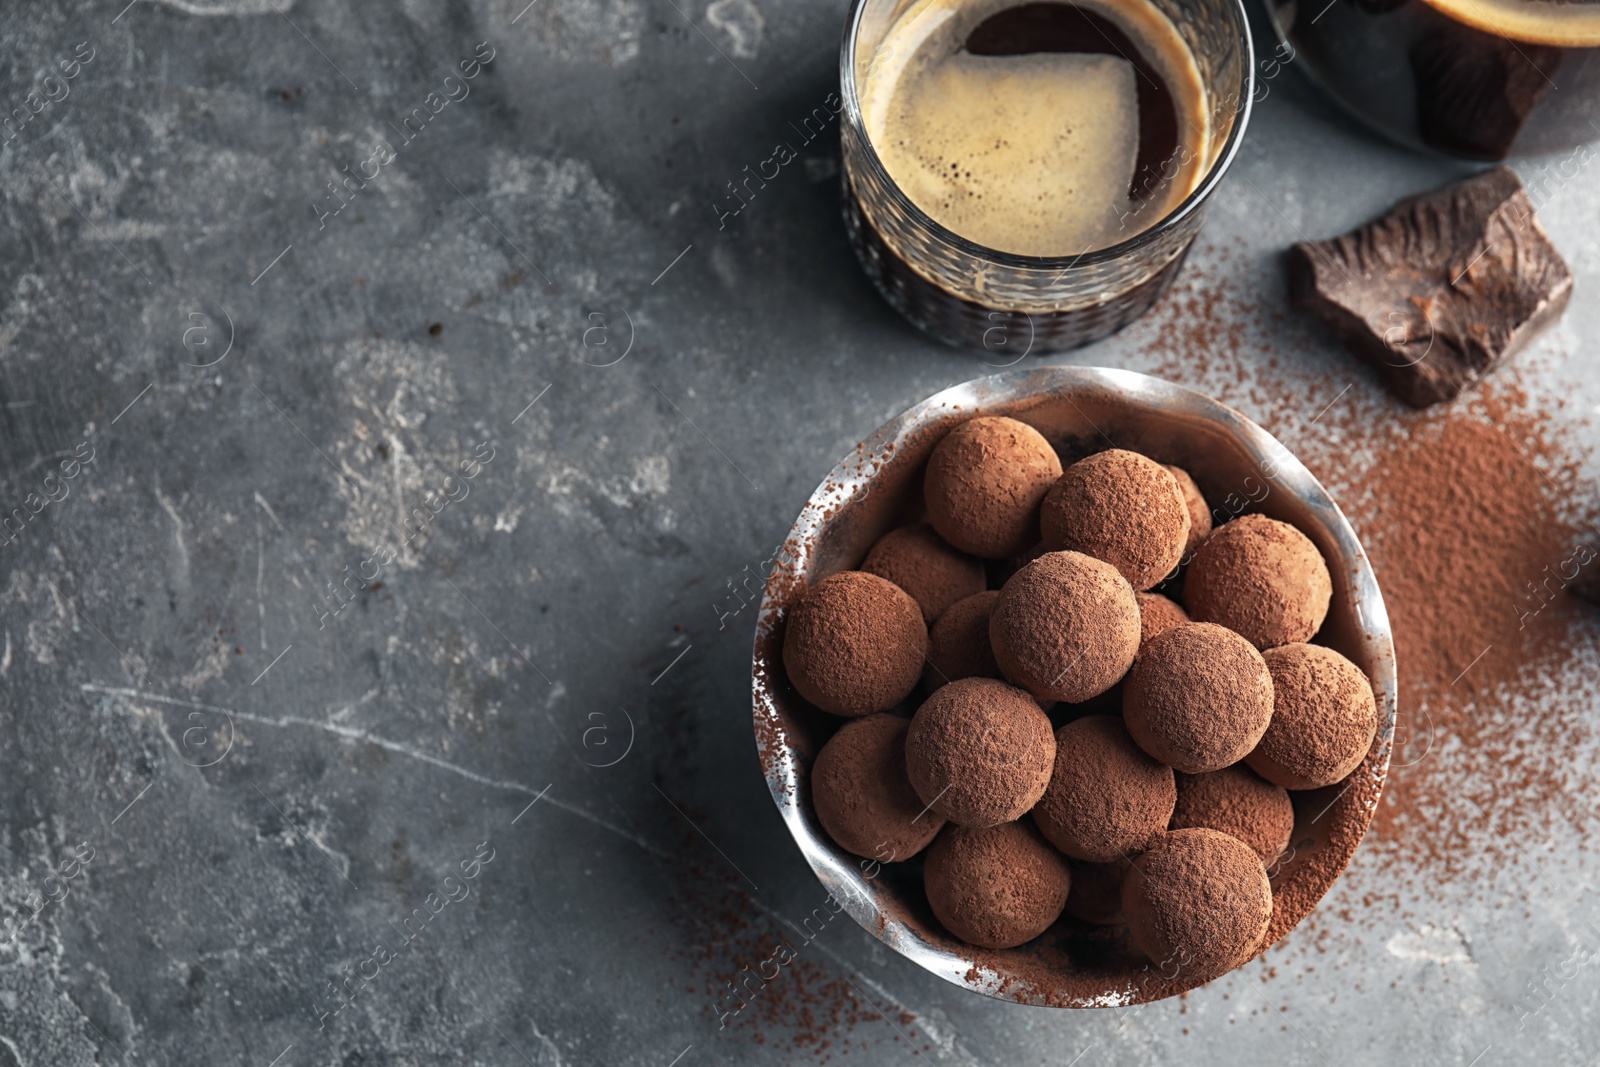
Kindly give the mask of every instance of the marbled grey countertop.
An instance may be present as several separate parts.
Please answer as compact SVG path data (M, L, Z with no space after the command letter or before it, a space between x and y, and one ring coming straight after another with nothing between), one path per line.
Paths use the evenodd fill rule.
M1366 848L1310 924L1266 960L1180 1001L1125 1014L1054 1012L992 1003L918 971L845 922L807 946L811 998L776 988L768 1007L721 1029L711 998L739 944L774 935L819 904L819 888L779 822L754 758L749 715L750 610L731 591L760 570L821 475L867 431L920 398L989 368L922 339L881 304L855 265L837 213L836 142L820 138L721 229L721 191L833 91L843 5L758 0L139 0L5 1L0 111L8 112L77 48L92 56L0 153L5 219L0 231L0 513L26 512L2 544L0 899L18 920L0 945L0 1064L694 1064L752 1062L1146 1063L1589 1062L1600 1025L1600 977L1582 971L1520 1031L1514 974L1566 955L1580 923L1597 917L1581 838L1538 843L1566 857L1558 874L1430 884ZM1299 234L1329 236L1460 169L1379 143L1339 117L1291 70L1273 81L1179 288L1226 286L1238 351L1183 376L1295 441L1344 380L1348 403L1384 404L1375 380L1305 324L1284 316L1279 251ZM1579 347L1600 332L1600 172L1585 172L1540 212L1580 286L1567 319L1522 362L1529 388L1575 395L1566 430L1593 444L1597 379ZM1150 369L1170 322L1159 315L1064 361ZM494 55L458 101L434 97L424 129L407 142L395 127L485 41ZM1306 382L1302 405L1275 409L1253 384L1271 363ZM383 164L337 215L328 182ZM844 983L859 994L837 1024L815 993ZM358 572L372 584L341 609L328 590ZM1362 896L1380 889L1406 906L1367 912Z

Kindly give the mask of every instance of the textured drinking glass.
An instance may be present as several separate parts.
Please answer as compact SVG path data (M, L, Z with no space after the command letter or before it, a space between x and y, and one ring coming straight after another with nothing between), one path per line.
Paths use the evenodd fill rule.
M1110 247L1071 256L1028 256L984 247L942 226L914 204L889 175L867 132L860 98L883 57L885 37L914 0L854 0L841 49L842 147L846 226L867 275L890 304L924 332L948 344L985 349L1009 357L1073 348L1115 333L1147 311L1175 277L1203 219L1205 204L1232 160L1247 124L1254 85L1252 41L1242 0L1121 0L1151 5L1171 22L1191 53L1199 75L1209 122L1202 146L1209 161L1192 192L1154 225Z

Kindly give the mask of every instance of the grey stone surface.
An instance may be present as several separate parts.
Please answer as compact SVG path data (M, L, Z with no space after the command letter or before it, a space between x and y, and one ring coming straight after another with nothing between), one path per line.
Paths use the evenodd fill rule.
M922 974L849 923L831 924L751 1014L721 1029L713 997L742 951L820 905L820 891L777 819L755 761L748 717L750 610L733 592L767 560L812 487L857 439L911 402L990 368L919 338L884 306L855 267L838 215L835 141L820 138L723 227L724 190L832 90L843 4L660 0L157 0L45 3L0 4L0 112L9 112L85 40L94 56L0 151L0 512L30 515L0 548L0 900L22 921L0 948L0 1064L682 1064L753 1062L1143 1063L1588 1062L1600 993L1592 971L1566 981L1551 1009L1519 1030L1515 973L1567 955L1581 923L1595 918L1586 845L1576 830L1537 844L1549 874L1430 885L1368 848L1311 922L1265 961L1179 1001L1135 1012L1063 1013L994 1004ZM1173 372L1262 420L1293 446L1341 451L1314 417L1327 403L1385 405L1376 381L1307 325L1286 317L1278 252L1292 240L1335 234L1459 168L1381 144L1333 114L1291 70L1274 80L1174 299L1216 289L1227 357ZM1540 211L1579 280L1567 320L1521 362L1527 388L1572 400L1560 420L1591 444L1600 384L1582 350L1600 332L1597 174L1586 170ZM1160 314L1065 361L1151 369L1177 326ZM409 141L398 128L483 41L494 51L464 99L435 102ZM336 215L331 187L384 141L394 153ZM1266 398L1268 372L1305 385L1296 405ZM372 581L338 610L331 586L358 574ZM1317 469L1336 491L1349 475L1332 460ZM1593 785L1578 751L1575 791Z

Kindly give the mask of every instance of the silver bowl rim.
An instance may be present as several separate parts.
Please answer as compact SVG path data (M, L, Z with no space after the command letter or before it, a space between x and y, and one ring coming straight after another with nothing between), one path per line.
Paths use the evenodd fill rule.
M885 423L836 464L809 498L786 539L764 593L756 622L752 664L753 717L759 756L764 732L782 731L772 680L782 676L782 664L762 657L783 619L780 575L808 574L818 537L845 504L870 488L879 466L932 423L956 416L966 418L1055 394L1070 398L1074 391L1108 392L1137 407L1202 419L1227 432L1262 469L1274 469L1271 479L1312 511L1342 559L1348 597L1368 662L1379 714L1376 755L1354 773L1373 776L1370 800L1359 814L1364 837L1387 777L1397 721L1398 689L1391 628L1375 574L1353 528L1326 489L1281 442L1243 414L1194 389L1152 376L1113 367L1047 366L1001 373L957 384L931 396ZM952 984L1005 1001L1060 1007L1115 1007L1149 1000L1131 982L1110 984L1100 995L1069 1000L1036 995L1022 975L995 970L991 960L977 960L928 942L912 927L877 905L878 888L863 875L856 857L847 856L808 821L799 801L806 762L784 737L774 743L776 758L761 758L773 801L808 863L831 896L861 926L899 954ZM1318 901L1345 871L1348 859L1320 890Z

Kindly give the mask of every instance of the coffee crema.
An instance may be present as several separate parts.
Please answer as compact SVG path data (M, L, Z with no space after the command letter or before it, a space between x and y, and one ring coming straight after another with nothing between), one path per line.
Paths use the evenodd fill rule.
M1524 42L1563 47L1585 47L1600 46L1600 4L1592 0L1424 0L1428 5L1458 22L1486 32Z
M889 175L918 208L943 227L983 247L1038 258L1072 256L1116 245L1160 221L1196 188L1210 164L1207 98L1193 56L1174 26L1151 5L1137 0L1008 4L1003 0L972 4L957 0L919 0L891 25L867 69L861 98L864 127Z

